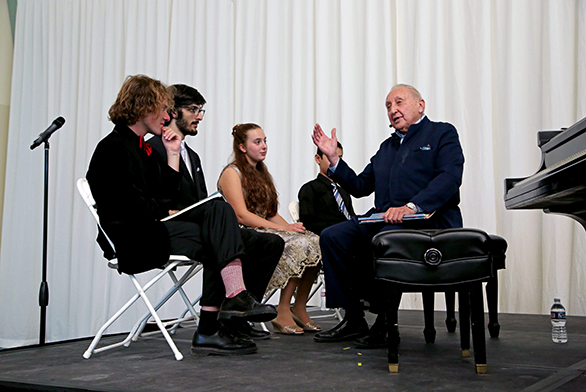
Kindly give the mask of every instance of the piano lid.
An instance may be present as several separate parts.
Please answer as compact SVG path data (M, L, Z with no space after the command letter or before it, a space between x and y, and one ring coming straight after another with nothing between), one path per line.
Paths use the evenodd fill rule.
M581 152L582 150L586 149L586 143L583 143L581 139L586 129L586 117L585 117L567 129L559 133L546 143L540 147L545 159L544 163L545 167L549 167L570 157Z
M558 213L570 216L586 226L586 117L576 123L566 130L560 131L542 131L538 133L538 145L542 152L542 161L540 169L533 175L526 178L506 178L505 183L505 208L510 209L543 209L547 213Z

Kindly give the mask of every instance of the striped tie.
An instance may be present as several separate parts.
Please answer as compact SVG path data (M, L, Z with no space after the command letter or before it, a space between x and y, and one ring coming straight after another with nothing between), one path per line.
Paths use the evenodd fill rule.
M340 193L338 189L337 184L333 183L332 182L334 196L337 203L339 207L340 212L342 212L348 221L350 218L350 216L347 210L344 202Z

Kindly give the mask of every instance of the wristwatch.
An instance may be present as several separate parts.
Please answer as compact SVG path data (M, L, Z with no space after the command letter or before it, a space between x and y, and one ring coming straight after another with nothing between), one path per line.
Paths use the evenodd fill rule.
M411 209L416 213L418 212L418 209L416 205L412 202L408 202L405 206Z

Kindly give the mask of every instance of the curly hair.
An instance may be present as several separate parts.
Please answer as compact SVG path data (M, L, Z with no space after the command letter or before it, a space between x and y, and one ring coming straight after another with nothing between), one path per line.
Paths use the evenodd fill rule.
M126 78L114 103L109 110L109 120L116 124L132 125L136 124L139 120L159 110L164 109L168 110L173 108L172 92L169 92L164 84L158 80L153 79L145 75L134 75Z
M245 145L248 137L248 131L262 128L256 124L249 123L235 125L232 132L233 140L233 155L234 159L231 164L236 166L242 174L242 185L247 209L256 214L268 218L275 216L278 210L278 195L272 178L264 162L260 161L253 167L249 164L245 154L240 149L240 144Z

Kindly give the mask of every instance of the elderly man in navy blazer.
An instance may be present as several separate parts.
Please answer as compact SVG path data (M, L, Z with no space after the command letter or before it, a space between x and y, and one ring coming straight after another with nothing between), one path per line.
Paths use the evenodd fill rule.
M376 304L376 295L372 290L374 278L371 259L365 259L363 255L368 254L372 237L379 232L404 228L423 229L462 227L462 217L458 205L460 201L459 190L462 180L464 157L456 129L451 124L430 121L425 114L425 102L415 87L400 84L393 87L386 99L386 105L388 117L395 132L381 144L379 149L362 172L358 175L336 153L337 140L335 127L328 138L319 125L315 125L312 137L314 142L330 160L329 175L354 197L363 197L375 193L375 205L364 216L383 212L383 222L359 224L358 216L323 230L320 239L327 290L327 306L333 308L344 308L346 312L343 320L331 330L319 332L314 338L316 342L331 342L358 339L359 344L368 338L368 326L365 320L361 298L368 299L371 304ZM405 214L436 212L430 219L402 221ZM372 329L379 323L380 315Z

